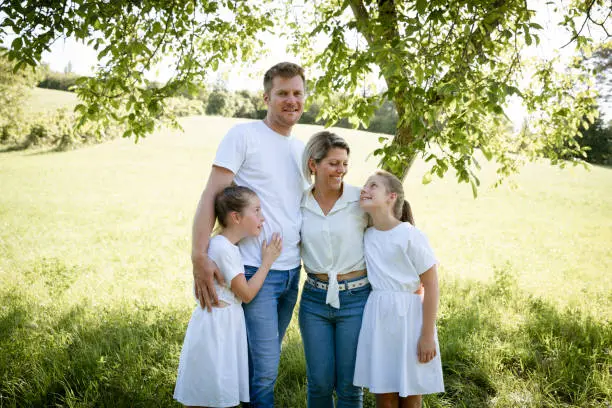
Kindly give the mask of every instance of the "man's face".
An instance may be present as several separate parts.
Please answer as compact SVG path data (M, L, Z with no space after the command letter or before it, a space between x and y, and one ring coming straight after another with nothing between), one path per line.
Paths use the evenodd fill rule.
M296 124L302 115L305 96L303 79L299 75L291 78L286 78L279 76L274 77L272 83L272 87L269 93L264 94L264 100L268 108L267 116L272 126L276 131L283 130L290 130L292 126Z

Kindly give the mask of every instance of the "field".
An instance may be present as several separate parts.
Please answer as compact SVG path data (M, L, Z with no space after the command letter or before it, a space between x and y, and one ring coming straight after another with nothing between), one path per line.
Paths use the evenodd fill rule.
M115 407L176 406L172 394L182 339L194 302L191 294L190 239L192 218L219 140L230 127L241 120L216 117L194 117L181 119L185 132L163 130L137 143L123 139L62 153L27 151L0 153L0 407L28 406ZM562 170L543 162L527 164L520 174L496 189L489 187L494 181L494 165L483 165L479 195L475 200L468 185L457 185L452 173L425 186L420 183L426 164L417 161L404 184L418 225L428 235L441 263L441 305L438 323L447 393L425 398L426 407L611 407L612 398L612 169L603 167L570 167ZM305 407L305 369L296 318L286 336L277 389L279 407ZM378 135L337 128L352 146L348 183L361 185L377 164L369 154L376 146ZM69 96L38 90L34 97L37 106L57 106L72 101ZM298 125L295 136L305 140L320 127ZM373 406L373 396L367 395L365 406Z

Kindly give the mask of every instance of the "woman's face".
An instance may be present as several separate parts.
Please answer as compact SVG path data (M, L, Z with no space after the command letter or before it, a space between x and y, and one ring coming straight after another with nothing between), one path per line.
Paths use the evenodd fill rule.
M334 190L340 190L344 176L348 170L348 152L342 148L331 148L325 157L317 164L312 158L309 162L309 166L315 177L315 188Z

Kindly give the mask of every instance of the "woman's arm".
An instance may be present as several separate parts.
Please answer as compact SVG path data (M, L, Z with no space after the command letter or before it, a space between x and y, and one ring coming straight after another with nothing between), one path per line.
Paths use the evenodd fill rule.
M439 292L437 274L437 267L435 265L419 276L424 289L423 308L423 323L420 338L418 344L418 355L420 363L426 363L433 359L436 355L436 346L434 338L435 330L435 325L439 300Z

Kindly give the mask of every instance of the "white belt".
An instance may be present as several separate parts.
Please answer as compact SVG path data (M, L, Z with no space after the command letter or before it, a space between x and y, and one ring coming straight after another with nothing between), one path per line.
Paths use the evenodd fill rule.
M354 289L358 288L363 287L369 284L369 281L366 275L363 277L354 281L343 283L338 283L338 290L341 291ZM320 289L327 290L328 288L328 284L321 281L315 279L309 276L308 275L305 282L315 287Z

